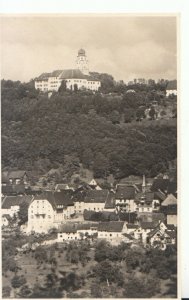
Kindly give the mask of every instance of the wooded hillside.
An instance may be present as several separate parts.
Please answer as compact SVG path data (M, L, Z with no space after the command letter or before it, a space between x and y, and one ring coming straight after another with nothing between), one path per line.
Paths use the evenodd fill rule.
M176 158L177 142L177 132L176 119L147 121L137 122L136 116L141 107L150 103L150 95L140 91L134 94L126 93L111 96L99 93L95 94L85 91L70 92L61 90L50 98L46 95L42 95L34 89L32 82L26 84L2 80L2 169L13 168L31 170L39 168L39 162L44 161L47 169L55 168L64 163L65 155L69 155L75 164L81 163L87 168L93 170L96 177L105 177L111 173L118 178L130 175L141 175L154 176L168 168L168 162ZM131 114L127 123L128 114Z

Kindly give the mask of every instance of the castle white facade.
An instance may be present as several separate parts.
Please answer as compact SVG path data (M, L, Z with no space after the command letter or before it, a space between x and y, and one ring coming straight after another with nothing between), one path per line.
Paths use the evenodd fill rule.
M94 91L98 91L101 85L101 82L95 79L91 76L89 74L89 70L87 57L85 51L86 50L80 49L77 56L76 63L76 69L58 70L54 71L51 73L44 73L39 76L35 81L35 88L38 89L43 92L47 92L58 91L61 85L62 81L65 81L66 87L67 89L72 90L81 89L85 89Z

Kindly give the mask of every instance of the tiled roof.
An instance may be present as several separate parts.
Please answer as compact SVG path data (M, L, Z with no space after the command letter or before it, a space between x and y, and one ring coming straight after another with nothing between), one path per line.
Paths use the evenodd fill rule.
M61 79L73 79L71 78L78 79L86 79L86 76L78 69L66 69L68 70L63 70L60 76Z
M173 230L175 230L175 226L171 224L167 224L166 226L168 231Z
M105 189L103 190L92 190L88 191L85 198L85 202L88 203L105 203L107 199L109 191Z
M61 205L61 204L65 206L69 206L74 204L72 194L73 196L73 192L69 190L64 190L60 192L54 192L54 197L56 206L57 205Z
M140 193L139 193L135 195L135 201L137 202L143 200L146 202L152 202L154 199L154 193L152 192L148 192L142 193L144 192Z
M159 233L162 237L163 235L163 233L158 229L160 228L157 228L148 233L148 237L151 238L152 237L157 233Z
M170 194L176 195L177 191L177 182L175 181L170 181L167 189L167 193Z
M79 69L66 69L64 70L56 70L51 73L43 73L35 80L38 81L46 81L51 77L59 77L61 79L85 79L89 81L98 81L93 77L88 75L84 75Z
M105 203L105 209L110 209L113 208L111 209L115 208L115 194L112 192L111 191L108 195L107 199Z
M149 212L145 212L141 214L140 213L139 220L141 222L149 222L156 221L154 222L160 221L164 221L166 218L164 214L162 213L157 212L153 213Z
M82 191L75 191L73 194L73 201L76 202L84 202L85 197L86 195L86 191L80 190Z
M26 173L26 171L22 170L17 170L19 171L15 171L3 172L2 174L5 179L5 175L8 179L18 179L23 178L23 177Z
M132 186L122 185L118 185L117 187L116 196L115 194L116 199L124 198L125 199L134 199L135 197L135 188Z
M35 80L38 81L44 81L48 80L49 76L50 78L51 73L43 73Z
M174 239L175 237L176 239L177 234L175 230L171 231L165 230L165 233L170 236L170 238Z
M57 184L55 188L57 190L64 190L69 188L69 185L67 184L62 184L64 183L60 184Z
M141 222L140 225L142 229L155 229L157 227L158 223L158 222L153 221L151 222Z
M176 90L177 88L177 80L172 80L174 81L170 81L167 86L166 89L167 90Z
M98 230L99 231L115 232L121 232L123 228L124 222L120 221L112 221L108 222L103 222L99 223Z
M135 229L139 227L137 224L128 224L126 225L128 229Z
M166 197L165 194L164 194L160 191L158 191L154 193L154 198L161 201L164 201Z
M10 209L12 205L13 206L20 206L20 204L24 202L28 203L28 206L32 200L33 196L27 195L29 196L7 196L3 199L2 204L2 209Z
M156 190L156 192L160 190L164 192L167 191L169 183L169 179L160 178L156 178L155 180L154 178L154 181L151 187L151 191L155 192Z
M52 76L50 77L59 77L63 71L64 70L57 70L53 71L50 75Z
M56 209L58 205L69 206L74 204L72 194L73 196L73 192L70 190L64 190L60 192L44 192L40 195L34 196L36 197L32 200L46 200L50 202L54 209Z
M165 200L163 201L161 205L164 206L172 205L176 205L177 204L177 200L175 196L173 194L169 194Z
M3 185L2 188L2 193L5 194L9 195L24 194L25 192L25 188L24 184L13 185L9 184L7 185Z
M98 223L82 223L84 224L80 223L82 224L67 224L60 226L59 230L58 230L59 232L68 233L75 233L79 230L90 230L92 228L98 228Z
M76 233L77 232L77 228L75 224L66 224L62 226L61 226L58 231L58 232L65 233Z
M78 224L77 226L77 230L90 230L92 228L98 228L98 223L85 223L81 224Z

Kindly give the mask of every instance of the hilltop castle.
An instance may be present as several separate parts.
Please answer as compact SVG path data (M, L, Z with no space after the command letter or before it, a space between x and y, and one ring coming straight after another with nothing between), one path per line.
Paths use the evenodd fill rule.
M94 91L96 91L100 88L101 84L100 81L95 80L92 76L89 75L88 59L87 58L86 53L84 49L80 49L77 56L76 63L76 69L58 70L56 70L51 73L44 73L39 76L35 81L35 88L38 89L43 92L47 92L58 91L59 87L60 87L63 80L66 82L66 88L71 90L80 89L86 89Z

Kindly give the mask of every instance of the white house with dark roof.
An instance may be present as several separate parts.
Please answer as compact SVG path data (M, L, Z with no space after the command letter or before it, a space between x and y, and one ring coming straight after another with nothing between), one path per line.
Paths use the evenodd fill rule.
M134 186L128 185L121 184L117 185L115 196L115 204L118 209L119 210L128 212L132 212L136 211L136 205L135 201L136 189Z
M166 89L166 96L168 97L170 95L177 95L177 80L172 80L174 81L170 81L167 86Z
M122 221L111 221L107 222L103 222L99 223L98 230L98 238L101 239L105 239L109 242L114 245L116 245L120 243L124 240L124 237L123 233L127 233L127 230L126 223Z
M96 80L91 76L89 74L88 65L88 61L86 55L85 50L81 49L78 52L78 54L76 64L77 69L58 70L54 71L51 73L44 73L39 76L39 77L35 79L35 88L38 89L43 92L48 92L57 91L60 87L63 80L66 82L66 88L70 90L79 89L86 89L94 91L96 91L100 88L101 84L101 82Z
M151 246L155 248L159 248L163 250L165 250L167 245L172 245L176 244L177 233L175 229L173 230L168 230L166 227L165 230L162 230L158 228L156 228L156 229L150 232L147 236L147 243L151 245Z
M72 197L72 191L67 190L60 192L46 192L36 197L35 196L28 209L28 232L34 231L37 232L48 232L48 230L55 227L56 228L62 223L69 219L74 213L74 203Z
M97 237L98 223L86 223L82 224L82 223L80 224L66 224L59 227L58 232L57 238L57 242L61 242L68 241L85 239L88 237L93 237L95 234Z
M87 210L97 211L95 212L103 211L105 207L105 204L109 194L109 191L105 189L101 190L89 190L86 194L84 201L84 208Z
M1 209L1 213L4 215L10 215L8 216L13 217L15 215L17 215L20 209L20 205L24 202L28 204L28 207L31 202L33 198L33 196L29 195L25 196L5 196L2 200Z

